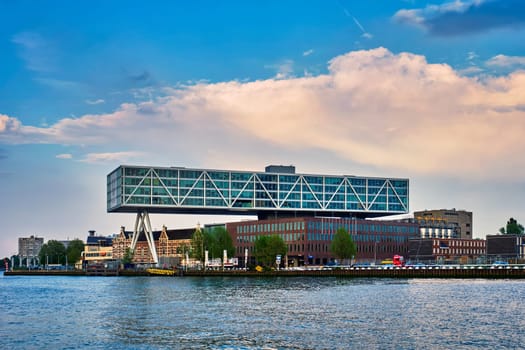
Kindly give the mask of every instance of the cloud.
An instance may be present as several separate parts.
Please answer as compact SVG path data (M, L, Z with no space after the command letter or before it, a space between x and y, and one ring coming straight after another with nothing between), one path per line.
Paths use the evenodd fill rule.
M470 75L479 74L483 72L484 70L481 68L477 66L471 66L466 68L458 70L458 74L461 75Z
M82 162L92 163L111 162L126 162L134 158L142 157L145 154L141 152L113 152L111 153L90 153L86 155Z
M304 52L303 51L303 56L309 56L314 53L314 50L312 49L310 49L308 50Z
M478 55L473 51L469 51L467 54L467 61L473 61L475 60L480 56Z
M56 158L61 159L71 159L74 157L70 154L64 153L66 154L60 154L56 155Z
M52 78L45 78L39 77L34 79L34 80L43 85L59 90L68 90L81 88L82 84L72 81L64 80Z
M207 166L230 166L244 169L259 166L262 158L284 162L326 162L331 167L339 163L358 168L379 169L382 174L428 174L466 179L487 178L522 179L525 175L525 158L516 155L525 153L525 113L523 99L525 84L525 71L518 70L502 76L467 77L445 64L429 64L423 56L407 53L395 54L384 48L355 51L333 58L328 64L328 73L304 77L293 77L246 82L232 81L213 83L204 82L189 86L163 89L164 96L145 102L124 104L112 113L85 115L75 119L65 118L48 127L24 126L17 118L0 115L0 143L50 143L82 146L87 151L104 149L104 153L90 153L83 161L90 162L124 160L128 159L149 163L159 160L172 164L198 161ZM120 149L133 149L141 152L113 152Z
M14 43L18 45L19 53L20 57L25 61L27 69L42 73L54 72L56 68L56 58L57 54L56 49L52 43L43 37L40 33L28 31L26 32L21 32L14 35L11 40Z
M277 79L284 79L292 77L293 71L294 61L289 59L287 59L278 64L269 65L265 65L265 68L273 69L277 71L277 72L274 78Z
M457 0L452 2L447 2L440 5L428 5L424 8L418 9L403 9L398 11L393 18L399 23L414 25L426 29L431 35L440 36L457 36L478 33L493 29L502 28L517 28L522 27L525 23L525 2L521 0Z
M133 74L129 75L129 79L135 82L144 82L149 80L150 78L150 74L148 71L144 71L138 74Z
M525 57L523 56L510 56L502 55L501 54L493 57L486 62L486 65L491 66L506 67L525 66Z
M90 99L84 101L86 102L86 103L90 105L96 105L105 103L105 100L104 99L88 100Z

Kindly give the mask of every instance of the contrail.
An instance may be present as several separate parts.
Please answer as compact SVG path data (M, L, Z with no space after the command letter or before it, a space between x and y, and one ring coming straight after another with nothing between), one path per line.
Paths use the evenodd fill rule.
M371 38L372 36L371 34L367 32L357 19L357 18L350 13L346 8L341 5L339 1L337 2L341 8L342 8L346 16L352 19L354 22L362 32L362 36L367 38Z

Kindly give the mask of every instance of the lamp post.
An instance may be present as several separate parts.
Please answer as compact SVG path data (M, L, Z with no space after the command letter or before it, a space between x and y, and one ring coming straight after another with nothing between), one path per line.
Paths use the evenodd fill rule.
M376 240L374 243L374 265L376 265L377 261L377 246L379 242Z

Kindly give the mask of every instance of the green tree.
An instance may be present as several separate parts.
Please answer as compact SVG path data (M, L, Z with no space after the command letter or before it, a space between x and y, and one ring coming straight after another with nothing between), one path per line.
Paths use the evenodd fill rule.
M283 256L287 254L287 246L282 238L276 235L272 235L268 236L266 235L257 237L254 244L254 255L256 258L258 263L266 266L270 266L274 265L277 255Z
M235 248L231 236L227 230L223 227L216 227L211 231L206 231L204 237L205 242L204 243L205 249L208 249L210 257L222 258L224 249L225 251L226 249L228 257L232 257L235 253Z
M55 240L51 240L46 243L42 245L39 255L39 259L42 264L65 264L66 249L64 245L60 242Z
M133 256L132 252L130 247L127 247L125 251L124 255L121 261L123 265L124 264L131 264Z
M355 256L356 252L356 246L350 235L347 230L341 227L336 232L332 241L330 248L331 253L338 258L342 260L351 259Z
M20 266L20 257L18 255L14 255L11 257L13 265L11 266L10 264L10 267L14 268Z
M74 264L78 261L80 260L82 253L84 250L84 243L82 240L78 239L73 239L69 244L66 250L68 264Z
M519 223L515 219L511 217L507 222L506 227L501 227L499 231L503 234L524 234L524 226Z
M192 258L202 261L204 260L205 240L205 232L199 228L197 229L196 229L192 236L191 243L191 249L190 254Z

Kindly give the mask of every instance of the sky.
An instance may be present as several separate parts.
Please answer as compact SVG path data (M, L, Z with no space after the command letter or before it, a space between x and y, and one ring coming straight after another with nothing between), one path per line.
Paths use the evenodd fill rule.
M473 211L473 235L478 239L497 232L511 216L525 223L525 27L525 2L521 0L479 0L435 1L404 0L236 1L21 1L0 0L0 257L17 254L19 237L37 236L52 239L85 239L90 229L102 235L117 233L121 226L133 227L135 215L106 213L106 175L120 165L169 166L261 171L269 164L295 165L297 172L410 178L410 211L447 208ZM151 215L153 227L185 228L210 223L239 220L244 217Z

